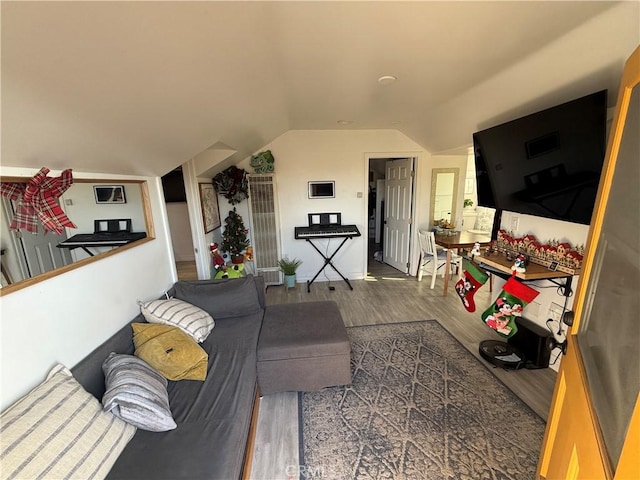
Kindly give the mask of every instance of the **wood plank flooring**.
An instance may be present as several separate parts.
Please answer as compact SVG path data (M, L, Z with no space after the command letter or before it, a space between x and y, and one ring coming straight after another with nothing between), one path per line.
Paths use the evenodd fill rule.
M267 290L267 304L291 303L324 300L334 300L339 305L346 327L354 326L435 319L475 356L479 358L478 347L479 342L486 339L500 339L480 320L480 315L491 303L497 292L489 293L488 283L476 292L475 297L477 308L474 313L467 312L450 284L448 297L442 297L443 279L438 277L434 290L430 290L430 277L425 276L421 282L382 263L370 260L369 270L366 280L351 280L353 291L342 280L329 283L336 288L331 292L328 282L314 282L308 294L305 284L298 284L293 290L271 285ZM258 430L251 476L252 480L269 480L298 478L298 404L296 393L265 395L261 400ZM552 369L509 371L494 367L480 360L509 388L542 418L547 418L556 375Z

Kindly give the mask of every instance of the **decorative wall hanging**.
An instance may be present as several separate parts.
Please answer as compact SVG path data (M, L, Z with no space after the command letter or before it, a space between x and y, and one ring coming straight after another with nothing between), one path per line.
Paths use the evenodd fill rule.
M124 185L97 185L93 187L94 191L95 200L97 204L122 204L126 203L126 199Z
M524 254L530 262L544 266L554 271L558 270L566 273L575 274L579 273L582 265L584 250L584 246L579 246L574 248L567 242L559 242L556 240L551 240L546 244L540 244L534 235L529 234L522 237L516 237L511 233L502 229L498 231L495 246L498 252L511 256L516 257L520 254Z
M217 174L213 179L213 184L217 192L224 196L232 205L240 203L245 199L248 198L248 183L246 177L246 170L232 166Z
M199 183L200 197L205 234L221 226L221 222L220 217L217 196L212 184L203 183Z
M250 165L255 169L255 173L270 173L274 172L274 164L275 160L270 150L267 150L252 156L250 161Z
M51 231L62 235L64 227L77 228L69 219L60 206L57 199L73 184L72 169L64 170L59 177L48 177L49 169L44 166L29 182L25 183L4 182L0 183L0 194L16 202L16 211L9 228L13 230L25 230L37 235L39 221L43 225L45 232Z

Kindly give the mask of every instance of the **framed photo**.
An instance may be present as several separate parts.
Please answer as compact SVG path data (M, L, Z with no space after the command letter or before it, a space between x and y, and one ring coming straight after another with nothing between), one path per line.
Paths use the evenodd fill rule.
M204 183L199 183L200 196L205 234L213 230L220 227L221 223L217 198L217 195L212 184Z
M308 199L327 198L335 198L335 181L309 181L308 184Z
M122 204L126 203L126 199L124 185L97 185L93 187L94 191L95 200L97 204Z

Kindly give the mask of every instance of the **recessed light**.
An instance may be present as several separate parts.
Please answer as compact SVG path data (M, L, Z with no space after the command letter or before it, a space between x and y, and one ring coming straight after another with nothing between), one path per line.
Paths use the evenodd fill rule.
M397 80L397 77L390 75L385 75L380 77L379 77L377 81L382 85L387 85L393 83Z
M397 120L393 121L391 121L391 124L394 125L398 125L402 123L401 121Z
M339 120L337 123L341 125L351 125L349 124L353 123L353 121L343 120Z

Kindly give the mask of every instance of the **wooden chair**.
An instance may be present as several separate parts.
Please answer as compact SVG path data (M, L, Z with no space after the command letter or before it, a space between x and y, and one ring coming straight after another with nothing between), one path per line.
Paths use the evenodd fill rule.
M420 229L418 233L419 244L421 251L418 272L418 281L421 281L424 273L431 274L432 277L430 289L434 288L438 269L442 267L446 264L446 260L447 250L437 247L435 240L435 236L433 232L428 230ZM462 257L452 252L451 253L451 273L455 265L458 275L461 271L462 265ZM444 268L441 275L444 277Z

